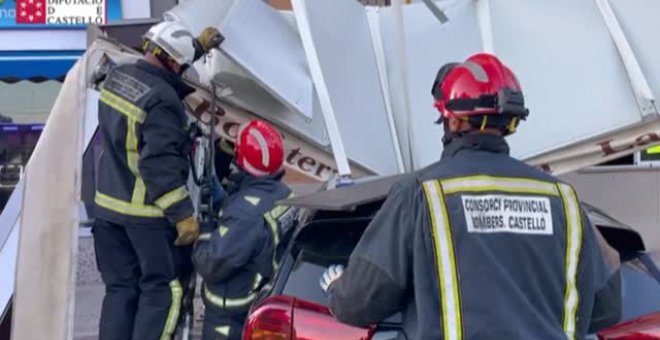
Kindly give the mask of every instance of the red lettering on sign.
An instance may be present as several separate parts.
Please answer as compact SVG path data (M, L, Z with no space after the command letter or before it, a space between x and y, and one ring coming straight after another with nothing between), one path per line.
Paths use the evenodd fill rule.
M313 168L316 164L316 162L313 158L305 156L300 158L297 163L298 165L303 171L308 172L312 172ZM308 168L306 166L308 165L312 167L312 168Z
M611 144L612 140L614 139L610 139L605 141L604 141L597 144L601 147L604 156L608 156L613 154L627 150L631 149L635 146L631 145L623 146L618 148L614 148Z
M297 148L293 149L292 149L287 157L286 162L292 165L294 164L294 159L298 156L300 155L300 147Z
M651 143L658 142L660 141L660 136L653 132L646 134L639 137L635 140L636 144L639 146L643 146Z

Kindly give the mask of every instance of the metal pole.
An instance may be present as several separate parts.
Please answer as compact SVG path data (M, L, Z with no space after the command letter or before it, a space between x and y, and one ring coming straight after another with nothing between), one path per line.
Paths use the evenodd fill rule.
M483 51L489 53L494 53L494 46L492 28L491 14L490 7L490 0L476 0L475 7L476 5L476 13L480 29L482 41Z
M608 0L595 0L605 21L610 34L623 62L625 68L632 87L639 108L643 116L654 114L659 114L655 105L655 99L648 82L617 18Z
M417 159L415 150L413 128L411 122L411 110L408 75L409 75L409 64L406 50L405 37L405 32L403 18L403 0L393 0L392 5L395 15L396 34L401 76L403 88L404 104L404 110L403 114L399 115L404 123L407 143L406 147L408 152L409 158L406 165L408 170L415 170Z
M377 8L367 8L367 17L370 29L372 43L380 79L381 89L387 114L388 121L390 128L390 132L393 140L395 153L400 174L406 171L401 149L400 142L393 114L393 110L391 100L389 79L386 67L386 61L380 28L380 18Z
M321 106L326 128L339 174L343 178L351 178L351 170L341 137L340 131L337 124L328 89L324 77L310 28L306 7L304 0L292 0L293 10L305 52L311 74Z

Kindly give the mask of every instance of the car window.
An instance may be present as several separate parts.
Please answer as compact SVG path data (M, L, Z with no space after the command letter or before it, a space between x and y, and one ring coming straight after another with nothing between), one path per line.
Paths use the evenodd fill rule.
M352 251L358 242L369 220L364 219L332 221L321 222L305 227L304 233L299 234L294 241L293 254L295 261L293 267L286 280L283 290L283 294L323 305L327 304L326 298L319 285L319 280L323 272L329 265L336 264L346 265Z
M317 262L314 256L310 256L307 252L303 250L298 257L294 266L288 278L283 290L283 294L291 296L322 305L327 305L327 300L319 284L319 280L326 267ZM347 258L342 264L346 264Z

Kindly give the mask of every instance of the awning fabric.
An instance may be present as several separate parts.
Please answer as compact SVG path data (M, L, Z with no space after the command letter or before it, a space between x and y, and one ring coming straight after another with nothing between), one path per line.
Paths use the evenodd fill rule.
M0 81L8 83L14 83L25 80L35 82L42 82L52 80L63 81L65 76L84 51L2 51L0 54Z

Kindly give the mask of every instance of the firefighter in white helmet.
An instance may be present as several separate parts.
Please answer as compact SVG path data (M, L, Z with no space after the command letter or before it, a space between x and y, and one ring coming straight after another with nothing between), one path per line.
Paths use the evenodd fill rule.
M165 21L154 26L145 34L144 58L132 64L121 65L112 70L102 86L99 104L99 128L103 149L98 172L94 211L96 222L93 229L98 268L106 287L101 316L99 335L100 340L115 339L119 340L136 339L142 340L171 338L179 319L183 289L180 280L189 258L190 246L197 237L199 228L194 215L193 205L186 188L189 167L188 152L190 142L187 130L187 119L182 100L195 90L184 83L181 75L196 60L220 44L222 38L216 28L206 28L197 39L180 23Z

